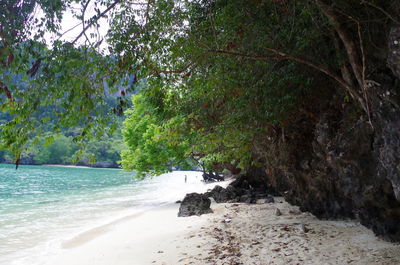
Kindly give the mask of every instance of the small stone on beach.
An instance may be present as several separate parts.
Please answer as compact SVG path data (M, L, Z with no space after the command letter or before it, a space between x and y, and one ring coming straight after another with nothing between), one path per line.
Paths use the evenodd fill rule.
M265 198L265 203L274 203L275 202L274 197L268 195L266 199Z
M298 227L298 229L301 231L299 232L306 233L310 230L303 224L300 224Z

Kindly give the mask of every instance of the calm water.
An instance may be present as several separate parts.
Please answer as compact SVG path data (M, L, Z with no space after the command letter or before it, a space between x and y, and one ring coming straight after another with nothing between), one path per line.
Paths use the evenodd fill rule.
M141 181L133 178L133 174L114 169L97 169L33 166L22 166L16 171L13 165L0 165L0 264L38 264L60 247L62 241L72 237L79 233L122 217L134 214L163 204L170 203L183 198L185 193L204 188L198 172L176 172ZM184 175L188 175L188 182L184 182Z

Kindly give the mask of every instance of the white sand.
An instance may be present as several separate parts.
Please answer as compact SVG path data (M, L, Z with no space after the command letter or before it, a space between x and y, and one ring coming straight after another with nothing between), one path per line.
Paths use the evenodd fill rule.
M147 212L140 215L125 219L103 227L92 230L78 236L71 240L64 242L64 252L50 259L46 264L71 265L86 265L90 264L103 265L120 265L169 264L174 264L179 258L180 250L178 246L183 241L186 234L205 222L207 216L182 218L177 218L178 204ZM157 264L152 262L157 260Z
M340 264L355 264L360 265L379 264L396 265L400 264L400 245L386 242L379 239L369 230L354 221L323 221L319 220L309 213L301 213L297 207L292 206L278 198L276 203L251 205L241 204L224 204L216 205L215 212L218 214L210 215L208 221L212 224L199 232L194 232L188 236L202 237L207 244L200 256L193 256L186 259L181 264L211 264L215 265L224 264L264 265L269 264L313 264L317 265ZM274 213L278 207L282 215L278 216Z
M178 218L177 214L179 205L173 205L116 221L108 225L89 231L63 243L63 252L49 260L46 264L71 265L139 265L156 264L160 265L191 264L228 264L260 265L273 264L356 264L360 265L377 264L400 264L400 245L385 242L375 237L371 231L352 221L321 221L307 213L302 213L285 202L251 205L243 204L213 204L214 213L208 215ZM276 207L281 210L282 216L275 216ZM306 232L302 231L302 225L306 228Z

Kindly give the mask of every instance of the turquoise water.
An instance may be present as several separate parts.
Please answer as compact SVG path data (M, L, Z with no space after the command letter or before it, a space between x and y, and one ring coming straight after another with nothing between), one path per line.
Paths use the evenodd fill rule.
M176 172L141 181L133 178L133 174L114 169L96 169L38 166L22 166L17 170L11 165L0 165L0 264L40 264L39 260L55 251L60 246L62 241L72 237L78 233L120 218L182 199L185 193L198 189L202 184L198 172ZM184 183L184 175L188 175L188 182Z

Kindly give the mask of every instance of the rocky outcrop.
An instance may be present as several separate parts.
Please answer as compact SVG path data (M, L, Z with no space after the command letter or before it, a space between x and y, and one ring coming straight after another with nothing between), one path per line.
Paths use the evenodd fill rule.
M212 190L205 193L204 195L208 197L212 197L217 203L233 202L256 203L257 200L262 199L266 199L266 201L270 202L274 199L270 195L277 196L281 195L266 181L268 179L260 177L263 172L263 170L259 168L253 168L245 175L241 175L236 178L226 189L219 186L215 186Z
M393 27L390 32L388 40L388 59L387 61L389 66L393 73L393 74L397 76L397 78L400 78L400 31L400 27Z
M191 194L187 194L181 203L178 214L179 217L185 217L195 215L200 215L209 213L213 213L210 207L211 203L211 200L206 196L202 194L194 193L189 193Z
M364 225L370 228L378 235L388 240L400 242L400 98L400 62L397 51L400 55L400 28L391 29L389 40L388 63L389 68L376 68L376 75L369 77L374 80L368 92L371 113L370 118L356 106L343 100L346 96L336 91L317 96L319 104L303 104L313 106L313 109L305 109L295 117L283 128L272 129L258 149L264 151L257 154L258 162L267 165L263 170L263 175L257 173L260 180L269 181L273 187L282 193L287 201L300 207L304 211L309 211L320 218L356 218Z
M217 185L212 190L205 193L204 195L208 197L212 197L217 203L232 202L236 202L237 200L238 195L236 190L231 185L226 188L226 189L222 187Z
M357 218L364 225L370 228L377 234L389 240L400 241L400 221L399 182L400 164L399 160L400 150L400 124L398 120L381 120L380 127L372 128L370 123L361 119L357 121L350 128L346 123L338 124L325 114L313 127L309 127L310 132L304 132L303 137L286 139L282 141L280 136L270 143L275 151L267 159L271 166L266 169L262 178L270 181L277 190L281 191L287 201L300 207L304 211L309 211L318 217L331 219L342 218Z

